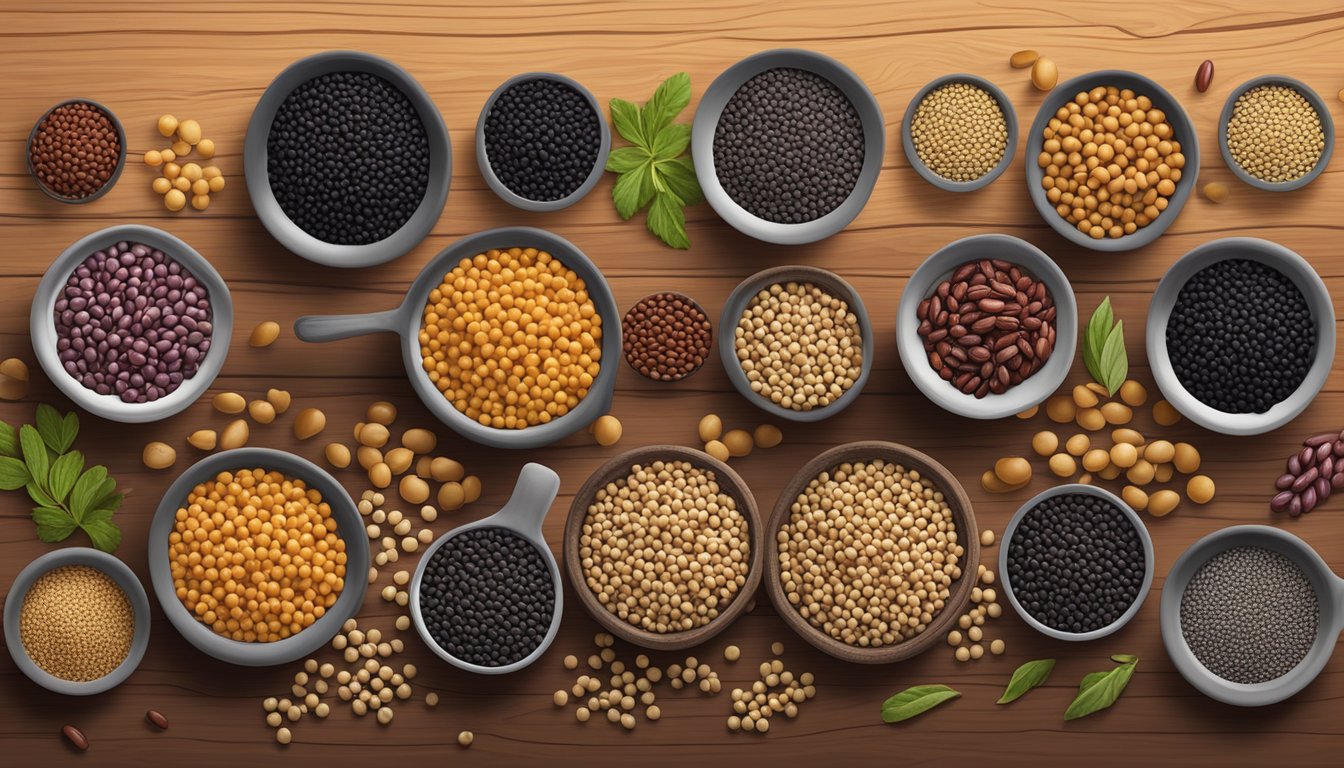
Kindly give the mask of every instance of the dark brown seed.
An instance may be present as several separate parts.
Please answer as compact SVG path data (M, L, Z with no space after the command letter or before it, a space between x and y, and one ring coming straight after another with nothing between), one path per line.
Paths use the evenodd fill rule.
M997 318L992 317L983 317L977 320L972 324L971 329L974 333L981 334L986 333L995 328Z
M1207 91L1211 84L1214 73L1214 65L1212 61L1205 59L1198 67L1195 75L1194 82L1195 86L1199 92L1203 93Z
M162 730L168 729L168 720L165 715L155 709L151 709L146 712L146 720Z
M77 749L81 751L87 750L89 746L89 742L87 738L79 729L72 725L67 725L62 728L62 735Z
M997 314L1004 311L1005 307L1005 302L999 299L989 298L985 298L978 301L978 306L981 311L992 314Z
M967 353L970 359L980 362L984 362L990 360L992 354L990 350L982 346L976 346L968 349Z

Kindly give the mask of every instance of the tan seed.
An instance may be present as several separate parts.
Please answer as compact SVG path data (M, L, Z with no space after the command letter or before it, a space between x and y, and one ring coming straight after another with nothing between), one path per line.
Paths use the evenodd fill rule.
M1028 49L1014 52L1009 59L1010 66L1014 68L1021 69L1031 67L1040 57L1037 51Z
M256 326L250 335L249 342L250 346L257 348L263 348L271 345L277 340L280 333L280 328L279 324L273 321L265 321Z
M223 450L229 450L245 446L248 440L250 430L247 422L242 419L237 419L227 425L220 435L218 443L218 447Z
M995 462L994 473L1006 486L1019 486L1029 481L1032 476L1031 464L1024 458L1020 457L1004 457Z
M411 449L404 447L398 447L387 452L384 456L383 460L388 466L394 475L400 475L406 472L410 467L414 459L414 454Z
M782 443L783 437L782 430L778 427L772 424L763 424L756 427L752 435L755 445L763 449L767 449L775 447Z
M460 483L451 481L443 484L440 488L437 495L438 506L445 511L454 511L461 508L465 502L465 493L463 487Z
M360 431L358 436L359 442L363 445L380 449L386 445L390 438L390 433L386 426L378 423L366 423Z
M217 435L215 430L205 429L194 431L187 438L188 443L199 450L208 451L214 450L217 444Z
M1034 86L1041 91L1048 91L1053 89L1058 81L1059 74L1057 65L1050 58L1040 57L1033 62L1031 72L1031 79Z
M750 454L754 446L751 434L741 429L734 429L725 434L722 441L729 453L730 457L744 457Z
M212 401L213 408L218 411L225 414L238 414L245 410L247 403L245 399L239 394L232 392L224 392L215 395Z
M358 464L367 471L377 464L383 462L383 454L379 449L368 446L359 446L356 450L355 456Z
M282 414L286 412L290 406L292 401L289 391L273 388L267 390L266 399L272 406L276 414Z
M143 463L150 469L165 469L173 465L176 460L176 452L174 448L162 442L155 441L147 444L144 448L142 454Z
M1158 400L1153 407L1153 417L1155 422L1162 426L1172 426L1181 421L1182 417L1180 413L1166 400Z
M719 416L712 414L707 414L700 419L697 428L699 437L702 442L707 442L718 440L722 435L722 422Z
M437 438L434 432L426 429L417 428L407 430L402 434L401 445L419 454L427 454L432 452L437 444Z
M262 400L253 400L248 405L248 410L249 414L253 420L260 424L270 424L276 419L276 412L273 406L268 401Z
M720 461L728 461L731 456L730 451L724 443L718 440L710 440L705 445L704 449L707 454Z
M392 474L390 468L384 463L380 462L369 469L368 476L371 483L377 488L382 489L390 486L392 479Z
M436 482L461 481L465 475L464 467L458 462L452 459L444 457L436 457L431 460L428 473ZM417 470L417 474L427 474Z
M397 408L391 403L387 401L378 401L373 403L368 407L366 415L367 422L381 424L385 426L392 424L395 420L397 416Z
M1070 396L1058 395L1050 398L1046 401L1046 409L1047 417L1052 421L1063 424L1073 421L1077 412L1077 407Z
M322 432L326 425L326 416L322 411L316 408L304 408L296 417L293 427L294 436L300 440L307 440Z
M1176 509L1180 503L1181 497L1175 491L1164 489L1158 491L1151 495L1148 506L1148 510L1154 517L1163 517Z
M430 492L428 484L416 475L407 475L402 477L399 486L399 493L406 502L413 504L421 504L429 498Z
M332 466L338 468L347 468L351 462L351 455L348 447L340 443L329 443L324 450L325 457Z

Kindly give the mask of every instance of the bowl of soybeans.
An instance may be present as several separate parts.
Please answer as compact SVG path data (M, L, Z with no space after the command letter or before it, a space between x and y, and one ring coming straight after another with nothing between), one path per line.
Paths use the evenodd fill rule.
M960 73L942 76L926 84L910 101L902 122L902 142L905 154L914 170L926 181L943 191L968 192L983 188L999 177L1012 162L1018 138L1018 125L1015 112L1007 96L993 83L974 75Z
M1258 189L1277 192L1297 190L1314 181L1328 164L1334 148L1335 136L1333 121L1324 100L1309 86L1295 79L1279 75L1268 75L1252 79L1235 88L1229 95L1220 114L1217 137L1224 162L1238 179Z

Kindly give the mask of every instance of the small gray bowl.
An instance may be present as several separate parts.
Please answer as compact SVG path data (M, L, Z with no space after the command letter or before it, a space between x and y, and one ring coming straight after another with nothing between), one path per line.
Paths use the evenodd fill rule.
M722 219L741 232L757 239L778 244L800 244L818 241L843 230L861 211L869 198L881 169L885 139L885 132L882 111L871 91L854 72L836 60L816 52L797 49L776 49L755 54L736 63L717 77L700 100L693 123L691 146L696 175L707 200ZM714 162L713 141L721 113L729 100L746 81L762 72L779 68L801 69L823 77L840 89L851 102L859 115L864 133L865 155L861 170L853 190L840 206L818 219L800 224L776 223L759 218L733 201L719 182Z
M555 472L541 464L529 463L523 466L510 499L498 512L482 520L458 527L438 538L421 556L410 584L410 611L413 624L422 641L438 657L463 670L486 675L499 675L511 673L529 666L544 654L557 635L563 615L563 587L559 567L543 536L542 524L559 490L560 478ZM513 532L534 546L547 564L554 590L554 610L547 633L540 644L528 656L506 665L488 667L458 659L441 647L431 636L424 620L420 595L425 571L434 554L447 541L465 532L487 527L500 528Z
M599 103L589 91L573 79L559 74L544 72L528 72L509 78L492 93L481 110L476 127L475 136L476 157L479 170L489 187L504 201L520 209L536 212L546 212L564 209L584 198L598 183L604 172L611 145L610 129ZM584 98L596 115L599 126L600 142L594 166L585 180L575 191L565 197L551 201L543 201L526 198L512 191L496 175L490 165L485 138L486 121L498 98L513 85L533 80L553 80L570 87Z
M1259 525L1241 525L1224 528L1198 540L1179 557L1166 577L1160 602L1160 625L1164 646L1175 667L1186 680L1204 695L1227 704L1248 707L1269 705L1291 697L1312 682L1325 667L1344 628L1344 580L1333 574L1321 557L1303 540L1281 529ZM1264 548L1281 554L1293 561L1309 579L1317 594L1320 616L1316 640L1306 657L1288 673L1274 680L1253 684L1234 683L1218 676L1198 661L1183 637L1180 619L1180 604L1189 581L1209 559L1229 549L1243 546Z
M970 74L959 73L945 75L930 82L918 91L909 103L901 124L901 133L904 152L912 167L923 179L939 189L954 192L969 192L983 188L999 177L1012 162L1018 141L1018 123L1013 105L1001 89L986 79ZM911 130L913 120L920 104L932 91L951 83L965 83L981 89L990 94L999 105L1003 113L1007 130L1007 142L1004 154L997 164L984 175L974 180L962 182L943 177L928 167L919 156L913 141Z
M864 387L873 367L874 350L873 329L861 297L855 288L836 274L820 268L807 266L781 266L760 271L740 283L729 296L720 315L718 334L720 359L732 384L745 399L766 412L785 420L800 422L819 422L843 410L855 401ZM860 374L852 387L828 405L806 411L798 411L780 406L752 391L748 380L736 356L735 343L737 322L756 294L774 284L791 281L812 283L834 296L843 299L857 318L860 326L863 359Z
M87 547L70 547L49 552L35 559L20 572L10 587L4 604L3 625L8 650L16 665L26 676L44 688L64 695L83 696L101 693L123 683L138 666L147 648L151 626L150 606L145 591L136 576L122 561L107 553ZM66 566L87 566L102 572L124 590L133 610L133 637L128 654L121 664L104 677L84 682L66 680L53 675L40 668L28 654L21 640L20 621L24 599L36 580L51 570Z
M40 190L50 198L66 204L83 204L91 202L103 196L115 185L123 171L128 153L126 135L122 124L113 112L101 103L89 99L74 98L61 101L51 107L34 123L25 146L25 161L28 172ZM67 197L58 194L39 179L32 164L30 149L41 125L54 110L70 104L86 104L96 108L105 114L114 128L120 145L120 151L117 163L108 180L93 194L80 198Z
M1151 244L1173 223L1196 187L1200 165L1200 156L1198 136L1192 121L1176 99L1153 80L1137 73L1120 70L1102 70L1085 74L1062 83L1046 95L1028 134L1024 160L1029 195L1040 215L1053 230L1074 244L1096 251L1117 252L1132 250ZM1155 107L1164 112L1185 157L1185 166L1166 210L1149 225L1123 237L1095 239L1083 233L1060 216L1041 185L1044 172L1037 162L1044 130L1058 109L1080 92L1099 86L1110 86L1134 90L1137 94L1149 97Z
M1053 487L1034 496L1018 509L1002 532L999 559L999 573L1004 593L1012 607L1029 626L1048 637L1068 641L1090 641L1111 635L1123 627L1138 613L1150 590L1155 573L1155 559L1153 543L1146 527L1137 513L1114 493L1092 485L1071 483ZM1017 600L1008 568L1009 548L1018 525L1028 512L1046 500L1068 494L1079 494L1093 496L1113 504L1124 513L1138 532L1143 545L1145 575L1139 592L1130 606L1116 621L1105 627L1082 633L1073 633L1049 627L1032 616Z
M37 288L30 308L30 338L38 361L47 376L63 394L81 408L97 416L118 422L143 423L165 419L187 408L206 391L222 368L228 352L234 316L230 292L223 278L203 256L180 239L160 229L141 225L116 225L89 234L67 247L49 266ZM162 251L189 270L209 292L213 319L211 346L195 375L165 397L146 403L125 403L116 395L101 395L85 387L65 370L57 353L57 337L54 318L54 306L69 276L78 265L93 253L122 241L137 242Z
M193 646L212 657L240 666L274 666L302 658L321 648L339 631L346 620L356 615L363 605L370 562L368 539L363 521L353 501L339 482L312 462L291 453L265 448L245 447L212 454L189 467L169 486L156 510L150 526L147 551L153 590L160 605L171 624ZM220 635L199 621L183 604L176 594L169 561L169 537L173 529L175 516L194 487L215 477L219 472L260 468L304 480L309 488L319 491L337 524L339 537L346 543L346 574L342 591L335 604L315 623L296 634L278 641L263 643L237 641Z
M976 419L998 419L1019 413L1044 401L1061 386L1071 367L1077 343L1078 324L1076 298L1067 276L1048 256L1030 243L1006 234L987 234L967 237L953 242L934 253L913 273L902 294L897 317L897 344L903 366L917 387L933 402L952 413ZM931 366L918 331L918 305L963 263L986 258L1008 260L1047 285L1057 309L1055 347L1046 365L1026 380L1001 394L979 398L963 393L939 376Z
M1280 244L1256 238L1235 237L1215 240L1200 245L1177 260L1164 275L1151 299L1146 326L1146 351L1154 379L1165 398L1182 414L1207 429L1229 435L1255 435L1271 431L1291 421L1307 407L1324 385L1332 367L1336 346L1335 315L1330 295L1320 276L1304 258ZM1288 276L1302 293L1315 320L1317 337L1315 359L1303 381L1292 395L1261 414L1235 414L1219 411L1201 402L1188 392L1175 375L1167 349L1166 330L1172 309L1181 289L1193 275L1207 266L1227 259L1245 259L1261 262Z
M373 266L398 258L418 245L430 232L442 213L448 195L452 164L449 134L436 105L418 82L402 68L383 58L359 51L326 51L294 62L276 76L259 100L248 123L244 149L244 168L249 196L257 216L268 232L288 250L310 261L328 266L352 268ZM430 157L427 189L419 206L409 220L390 236L374 243L355 245L329 243L313 237L288 218L272 192L269 181L267 154L267 140L277 110L295 88L316 77L335 72L361 72L376 75L396 86L412 103L426 131Z
M1323 171L1330 161L1335 143L1335 135L1332 117L1326 103L1313 89L1298 80L1280 75L1268 75L1252 79L1235 88L1229 95L1220 114L1217 138L1224 163L1238 179L1258 189L1276 192L1284 192L1299 189L1314 181ZM1266 85L1288 87L1300 93L1314 108L1321 121L1325 142L1323 151L1315 166L1307 174L1291 181L1278 183L1266 181L1247 172L1235 160L1228 145L1228 125L1238 98L1251 89Z
M534 448L547 445L583 428L609 410L622 357L621 317L606 279L592 261L572 243L548 231L527 227L504 227L472 234L457 241L429 261L409 288L402 306L386 311L367 314L301 317L294 323L295 336L306 342L325 342L378 332L400 334L404 365L414 390L429 410L446 425L474 442L497 448ZM498 429L481 425L456 409L424 374L418 337L427 297L459 261L491 249L504 249L513 247L534 247L552 254L585 281L590 297L602 322L602 358L598 376L579 405L561 418L522 429Z

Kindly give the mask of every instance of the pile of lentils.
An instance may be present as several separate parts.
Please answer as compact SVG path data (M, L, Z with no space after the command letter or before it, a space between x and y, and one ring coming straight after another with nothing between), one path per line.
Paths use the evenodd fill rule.
M1046 499L1028 511L1019 522L1008 544L1007 573L1013 594L1021 608L1040 623L1060 631L1080 634L1104 628L1119 620L1138 597L1145 575L1146 562L1143 543L1138 530L1123 510L1110 501L1089 494L1073 493Z
M419 595L422 614L430 635L442 649L460 661L487 667L499 667L517 662L532 653L544 641L555 611L554 583L547 562L532 543L505 528L483 527L452 536L435 551L425 569Z
M600 117L584 95L566 83L545 77L515 83L499 94L487 115L483 134L487 159L492 172L509 191L529 200L548 202L563 199L576 192L594 170L601 141Z
M920 161L938 176L957 182L970 182L982 177L994 169L1002 159L1007 149L1008 127L1002 108L995 97L987 91L971 83L955 82L933 89L921 100L911 121L910 135Z
M286 216L310 236L325 242L344 245L361 245L384 240L402 227L417 210L429 184L430 150L425 128L410 99L392 83L376 75L362 72L335 72L318 76L297 86L277 109L267 139L267 172L271 190Z
M712 325L704 310L690 298L679 293L665 292L650 295L641 300L628 311L623 320L623 349L627 362L643 376L658 381L678 381L697 371L709 356L712 340Z
M1307 656L1317 639L1320 611L1316 592L1306 574L1287 556L1261 547L1239 546L1222 552L1205 562L1187 584L1180 602L1180 625L1183 638L1198 661L1217 676L1234 683L1255 684L1274 680L1290 672Z
M183 266L162 251L140 243L121 241L90 255L73 270L53 307L58 357L65 371L87 389L131 403L152 402L168 395L196 374L211 345L213 318L208 290Z
M1227 126L1227 144L1234 161L1246 172L1263 181L1278 183L1293 181L1311 172L1320 160L1325 148L1326 138L1320 115L1304 95L1295 88L1279 85L1265 85L1250 89L1236 99Z
M1302 293L1290 278L1262 262L1229 258L1201 269L1181 288L1170 314L1166 331L1167 350L1174 371L1182 386L1200 402L1225 413L1263 413L1295 393L1313 364L1317 339L1315 321Z
M72 199L83 199L95 194L110 182L122 157L123 148L111 116L102 109L90 103L76 102L55 107L39 124L28 148L30 166L39 183L57 196Z
M129 655L134 635L134 611L124 590L108 575L90 566L70 565L56 568L39 577L24 596L19 619L20 640L29 657L39 668L60 679L77 682L97 680L113 672Z
M864 129L857 111L846 95L833 83L814 73L798 69L776 67L748 79L727 102L715 127L713 153L716 176L731 200L752 214L769 222L797 224L819 219L839 207L853 191L863 165L865 153Z

